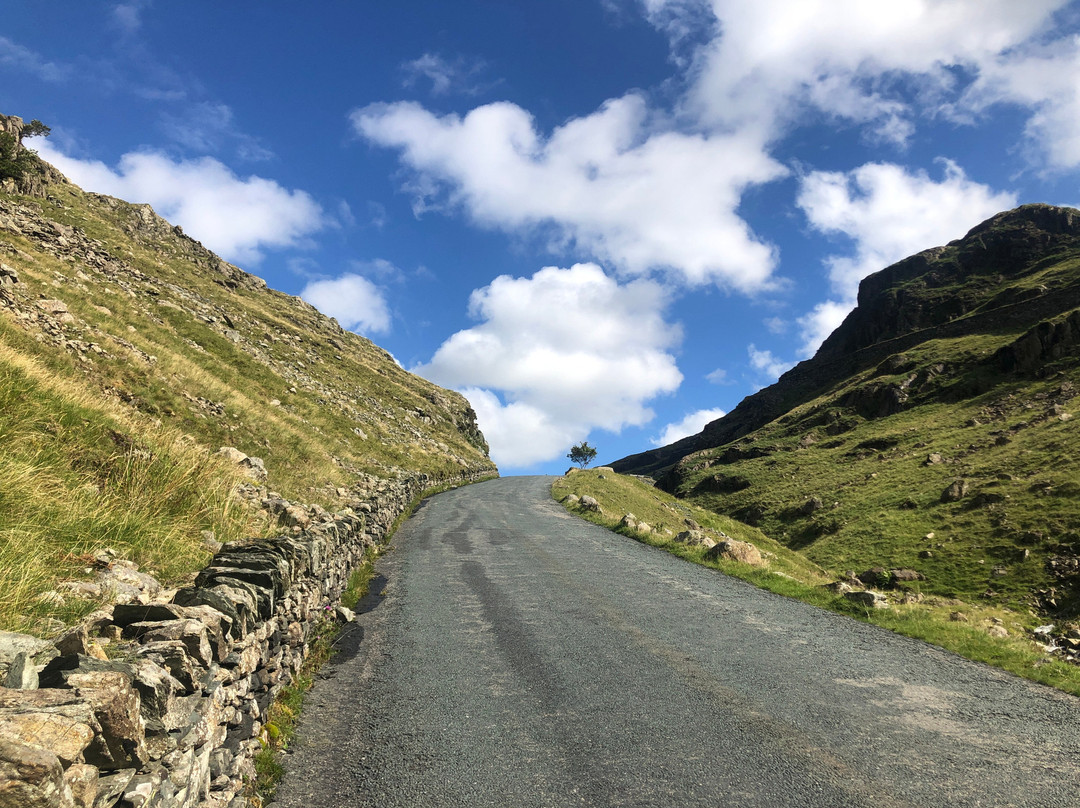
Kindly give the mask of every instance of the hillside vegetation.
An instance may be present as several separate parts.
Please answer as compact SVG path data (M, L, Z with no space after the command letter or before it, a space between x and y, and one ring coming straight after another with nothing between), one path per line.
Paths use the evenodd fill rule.
M989 664L1080 696L1080 666L1070 664L1062 654L1047 655L1046 635L1034 632L1040 621L1038 615L985 600L967 601L925 592L921 581L908 581L888 593L864 591L860 581L836 581L837 576L808 560L803 554L776 541L758 529L666 493L640 478L616 474L608 467L581 472L575 469L553 483L552 495L572 513L630 538L785 596L790 597L938 645L970 659Z
M424 473L435 484L442 479L496 472L466 399L405 372L389 354L299 300L267 288L263 281L224 261L143 206L81 191L47 167L28 183L0 183L0 628L47 633L95 604L56 592L56 583L86 575L95 555L107 547L174 583L207 562L213 542L228 541L271 529L233 496L237 484L254 476L288 499L338 510L356 488L371 490L383 480ZM228 457L217 454L223 446L239 450Z
M891 570L908 570L921 594L1020 613L1029 626L1053 625L1052 633L1039 636L1063 657L1075 659L1080 640L1078 574L1080 550L1080 436L1074 416L1080 408L1080 211L1034 204L996 216L956 242L911 257L862 281L858 306L816 354L694 437L612 464L620 472L652 475L661 487L689 503L743 521L840 578L902 592L913 582L896 580Z

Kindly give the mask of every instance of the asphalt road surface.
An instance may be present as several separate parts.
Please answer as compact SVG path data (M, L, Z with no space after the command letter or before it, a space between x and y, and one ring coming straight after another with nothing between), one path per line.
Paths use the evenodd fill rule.
M487 806L531 808L573 806L897 806L1080 807L1080 700L871 626L782 598L575 519L549 498L550 478L511 476L432 497L397 534L391 552L379 562L381 592L342 641L342 650L309 697L276 805L292 808Z

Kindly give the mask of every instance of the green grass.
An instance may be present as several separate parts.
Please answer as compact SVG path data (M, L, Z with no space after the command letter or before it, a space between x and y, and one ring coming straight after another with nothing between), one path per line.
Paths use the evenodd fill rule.
M277 788L286 772L279 759L279 753L287 747L295 733L306 695L313 685L317 671L333 657L334 645L341 631L337 624L329 620L323 620L315 629L309 643L309 654L300 670L289 685L282 689L276 700L269 707L260 740L263 748L255 755L256 781L251 798L256 807L271 803Z
M1026 635L1038 622L1033 614L983 600L970 602L933 594L923 581L910 587L913 594L922 595L922 602L892 605L887 609L866 609L856 605L823 586L837 577L759 530L674 497L635 478L598 470L573 473L554 481L551 495L561 502L570 494L592 496L601 503L600 515L570 504L570 512L641 542L663 549L692 563L708 566L773 592L853 617L937 645L967 658L991 665L1080 696L1080 667L1048 658ZM706 561L703 550L673 541L671 533L684 529L687 517L696 521L704 528L722 531L732 538L756 544L769 563L763 568L730 561ZM617 527L626 513L631 513L656 529L646 534ZM991 636L988 630L996 624L1003 626L1010 635L1003 638ZM959 611L967 618L962 623L951 617Z
M1073 458L1080 455L1080 443L1074 424L1050 414L1055 401L1064 398L1066 411L1080 408L1080 399L1056 394L1065 385L1080 384L1080 371L1065 369L1045 380L1007 381L971 398L947 402L949 386L971 384L970 378L945 380L925 403L884 418L868 420L843 409L837 402L869 380L865 375L736 442L744 451L753 447L763 455L725 462L726 445L686 458L677 493L700 507L752 520L767 534L835 573L878 566L912 568L926 574L925 592L974 600L990 590L992 602L1022 611L1032 606L1032 591L1054 584L1045 563L1060 547L1080 540L1080 483ZM708 480L717 474L742 478L746 486L739 491L710 492ZM955 479L967 480L971 492L960 502L941 502L941 493ZM826 506L811 515L798 510L814 496ZM939 348L954 356L973 345L955 341ZM930 454L939 454L945 462L927 465ZM843 430L831 430L829 425L843 422Z
M56 255L28 236L0 229L0 255L17 270L22 283L5 289L20 310L36 312L35 300L54 297L65 302L75 321L58 325L66 346L54 344L42 322L19 318L0 305L0 561L0 628L44 633L96 603L50 605L37 599L65 579L84 577L89 554L109 545L168 582L181 580L206 562L200 532L212 529L221 542L256 535L259 529L230 497L238 476L213 455L221 445L264 459L272 489L290 500L341 508L339 489L351 489L362 473L392 479L408 473L427 473L434 481L492 466L474 436L459 427L471 418L466 400L407 373L371 341L343 330L300 300L255 286L227 286L216 256L165 227L145 230L135 207L59 184L44 200L0 194L0 202L40 211L44 218L76 228L96 243L71 259ZM227 327L242 334L240 344L224 336Z

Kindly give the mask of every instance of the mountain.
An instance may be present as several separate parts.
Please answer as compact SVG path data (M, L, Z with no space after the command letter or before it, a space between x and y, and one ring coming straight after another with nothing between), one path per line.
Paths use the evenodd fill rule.
M1026 205L988 219L956 242L921 252L866 278L860 286L857 306L815 354L693 437L611 463L617 472L654 476L662 488L753 525L836 572L870 567L911 569L924 578L921 590L951 597L978 598L1065 615L1077 614L1077 554L1080 549L1080 484L1073 463L1080 454L1080 439L1072 419L1080 377L1080 210L1044 205Z
M403 370L390 354L294 297L267 288L264 281L223 260L143 205L85 192L19 145L25 126L19 118L0 116L0 627L48 633L90 606L55 592L57 584L84 577L103 547L168 581L179 582L203 565L220 542L281 529L235 499L237 483L262 483L248 494L257 501L273 495L332 512L363 499L359 494L396 481L454 482L497 473L467 400Z

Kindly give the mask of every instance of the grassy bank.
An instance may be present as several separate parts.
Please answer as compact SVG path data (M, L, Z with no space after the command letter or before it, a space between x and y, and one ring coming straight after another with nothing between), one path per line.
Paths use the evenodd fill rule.
M1035 614L1004 607L923 594L917 581L911 585L908 603L893 603L886 609L870 609L856 605L825 586L839 577L765 535L762 531L680 500L633 477L591 469L556 479L551 492L556 501L564 501L569 495L594 497L602 507L599 514L570 503L568 509L581 517L640 542L658 547L690 561L753 583L759 587L932 643L969 659L993 665L1029 679L1080 695L1080 667L1049 658L1029 636L1039 621ZM733 561L705 559L705 549L674 541L674 535L685 529L688 518L702 527L757 546L768 564L758 567ZM627 513L650 525L650 533L619 526Z

